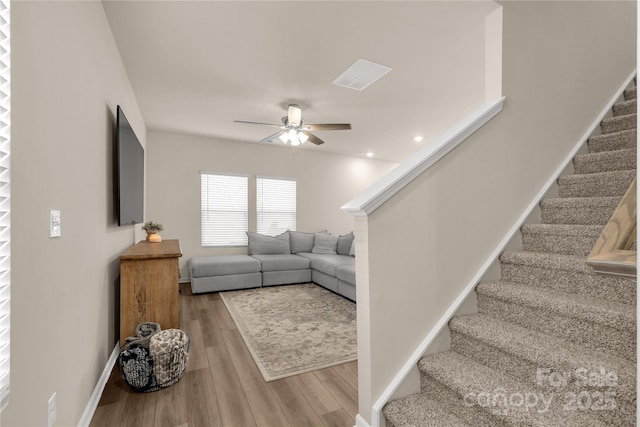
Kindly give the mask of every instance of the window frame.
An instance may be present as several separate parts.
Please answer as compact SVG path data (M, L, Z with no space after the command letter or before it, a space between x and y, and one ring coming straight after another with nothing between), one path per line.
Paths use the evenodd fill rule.
M270 236L274 236L288 230L292 231L296 231L297 223L297 179L293 178L288 178L265 176L256 176L256 229L258 233ZM265 212L275 214L282 213L282 217L286 217L286 210L265 211L264 194L262 191L261 181L282 182L291 182L294 184L293 193L293 220L288 223L284 220L284 227L278 227L275 231L271 232L260 222L264 217Z
M200 201L201 205L200 212L201 227L200 234L201 247L235 247L248 246L247 235L249 220L249 206L248 202L249 198L249 176L245 174L226 173L222 172L200 171ZM222 177L244 178L244 198L237 197L235 201L242 201L244 209L237 210L229 209L223 209L222 212L226 212L232 215L239 212L244 214L244 225L233 229L237 234L233 239L227 242L215 241L216 238L220 239L220 236L215 236L216 229L216 225L211 222L206 223L205 215L205 211L209 212L212 209L205 209L204 204L211 201L204 199L205 195L204 182L205 177L209 178ZM219 229L228 229L228 223L225 222L225 226ZM210 189L207 189L207 197L211 197ZM214 217L211 221L215 221Z

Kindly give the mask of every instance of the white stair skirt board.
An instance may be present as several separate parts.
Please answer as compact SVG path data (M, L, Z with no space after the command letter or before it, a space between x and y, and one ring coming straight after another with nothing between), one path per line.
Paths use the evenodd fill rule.
M120 347L119 342L117 342L107 362L90 398L78 423L78 427L88 427L95 413L105 387L110 377L111 373L120 353Z
M630 85L637 72L635 68L623 84L569 153L524 211L483 264L478 272L466 286L461 293L449 307L442 317L424 339L374 404L372 408L371 427L381 427L381 410L412 370L438 335L447 324L494 262L504 250L506 246L519 231L521 226L556 182L563 172L586 142L589 137L597 134L601 121L610 114L613 106L623 95L624 90Z

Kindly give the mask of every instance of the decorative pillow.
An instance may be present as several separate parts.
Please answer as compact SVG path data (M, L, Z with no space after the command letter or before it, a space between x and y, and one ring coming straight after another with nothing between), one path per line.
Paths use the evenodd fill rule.
M295 254L300 253L311 253L314 245L314 238L316 233L311 233L295 231L289 231L291 253ZM326 234L328 231L324 230L318 233Z
M342 255L349 255L353 240L354 240L354 236L353 232L349 232L351 233L345 235L341 235L338 237L337 248L337 254Z
M351 247L349 253L349 255L355 257L355 238L352 242Z
M248 247L250 255L267 254L291 254L288 232L285 232L275 237L268 236L253 232L246 232L248 239Z
M314 245L311 252L317 254L337 254L337 249L338 237L328 234L316 233L314 239Z
M307 253L311 252L314 243L314 239L315 233L310 233L294 231L289 232L290 241L291 253L295 254L300 253Z

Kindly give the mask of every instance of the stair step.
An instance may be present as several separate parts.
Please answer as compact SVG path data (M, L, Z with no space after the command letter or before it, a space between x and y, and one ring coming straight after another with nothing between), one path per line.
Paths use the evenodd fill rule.
M576 198L550 198L543 200L540 204L543 223L552 224L572 224L595 225L605 225L614 212L621 200L621 197L580 197Z
M393 400L386 404L383 409L383 413L387 422L387 427L440 427L444 426L455 427L471 427L461 419L445 410L441 404L429 398L423 393L417 393L399 399Z
M634 86L624 91L624 99L627 100L636 99L637 97L637 86Z
M587 174L574 174L561 176L558 180L559 196L564 198L579 197L600 197L623 196L628 189L636 175L636 170L624 170L622 171L616 171L602 172Z
M528 385L537 387L545 393L555 393L561 396L572 393L614 392L616 407L608 411L601 411L601 419L615 425L630 425L635 418L636 372L635 363L620 357L612 356L567 342L559 338L526 329L517 325L480 314L454 317L450 322L452 350L477 361L497 371L503 372ZM591 376L599 378L604 381L586 382L583 378Z
M637 129L632 129L614 133L598 135L590 137L587 142L588 146L590 152L598 152L625 149L636 149L637 143Z
M637 114L627 114L629 115L618 116L605 119L601 122L601 130L603 134L606 134L618 132L626 130L635 129L637 125Z
M586 256L592 249L603 229L602 225L576 225L554 224L525 224L521 229L523 240L523 250L533 252L542 252Z
M637 99L628 100L622 101L614 105L612 110L614 116L617 116L637 113Z
M622 150L607 151L578 155L573 160L575 173L580 174L594 173L621 170L633 170L637 168L637 157L635 149L620 149Z
M523 251L506 251L500 255L502 280L507 282L518 283L536 288L544 288L571 294L583 295L607 301L635 306L637 289L636 283L631 280L616 276L607 276L596 274L586 263L586 257L579 256Z
M635 306L603 300L596 298L561 292L554 290L501 281L480 283L476 289L478 297L478 309L481 313L541 332L550 334L580 345L609 354L622 356L630 360L636 360L636 329Z
M488 424L485 417L472 420L469 424L479 426L498 426L502 425L543 427L563 425L568 426L603 426L607 425L584 412L565 410L560 399L554 399L539 392L535 387L527 386L508 375L490 368L469 357L452 351L425 356L417 364L421 373L421 385L426 395L442 403L450 413L465 413L465 408L480 409L492 419ZM446 389L452 391L448 393L441 392ZM548 408L544 402L549 402ZM525 405L523 399L527 399Z

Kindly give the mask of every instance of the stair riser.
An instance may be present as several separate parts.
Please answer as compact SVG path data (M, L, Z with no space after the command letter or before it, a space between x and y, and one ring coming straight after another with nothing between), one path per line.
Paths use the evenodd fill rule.
M559 196L564 198L579 197L606 197L623 196L631 184L635 175L635 171L623 171L619 172L609 173L605 175L600 174L596 177L592 175L572 175L571 178L561 178L559 181Z
M609 151L597 155L597 158L593 156L577 156L574 160L574 169L576 174L584 174L605 172L627 170L635 170L637 167L637 157L635 151L630 148L625 150Z
M636 408L635 401L635 372L627 378L619 373L615 369L603 366L607 373L615 372L617 376L616 386L607 387L597 387L580 384L576 384L575 367L542 365L507 352L474 338L458 332L452 331L451 340L452 350L474 359L495 370L508 374L530 386L535 387L549 399L571 406L570 398L586 391L592 397L594 393L607 391L615 393L616 410L598 411L588 411L601 420L613 425L631 425L635 419ZM584 367L590 373L595 373L600 368ZM563 374L568 379L566 385L561 384Z
M607 134L629 130L634 129L636 126L637 117L633 114L629 115L614 117L609 119L605 119L601 124L601 130L603 134Z
M501 266L502 280L530 286L556 290L568 293L600 298L607 301L617 302L627 304L635 304L637 288L634 282L613 276L600 276L595 274L582 274L574 272L553 269L532 265L513 264L502 262Z
M637 132L636 129L612 134L595 136L590 138L587 143L589 151L593 153L598 152L612 151L624 149L636 149L637 143Z
M624 99L627 100L636 99L637 97L637 86L628 89L624 91Z
M601 206L587 206L577 208L574 206L545 205L543 202L541 212L542 222L546 224L563 224L586 225L606 225L609 219L614 212L617 205Z
M553 253L572 255L578 255L585 256L588 254L600 235L590 236L573 236L557 234L556 235L548 234L534 234L525 232L522 234L523 240L523 247L525 251Z
M464 421L470 425L481 427L508 427L509 425L499 418L486 411L481 407L476 405L465 405L463 397L427 373L421 372L420 384L422 392L427 394L430 398L441 403L446 408L455 408L455 414Z
M619 116L637 113L637 100L632 100L625 102L614 105L613 110L613 116Z
M504 301L479 294L478 299L478 312L534 330L552 335L583 346L608 354L621 356L631 360L635 360L636 354L636 331L621 331L605 325L567 317L538 308Z

